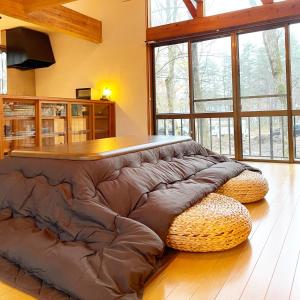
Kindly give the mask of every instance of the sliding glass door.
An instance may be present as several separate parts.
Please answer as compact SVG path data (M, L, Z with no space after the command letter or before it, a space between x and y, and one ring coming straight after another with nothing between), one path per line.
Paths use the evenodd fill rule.
M287 108L287 91L286 68L285 28L277 28L268 30L243 34L239 35L239 42L240 94L242 122L241 121L243 158L254 158L276 160L288 160L289 154Z
M227 36L223 36L202 40L188 40L183 43L154 47L154 66L155 130L157 134L178 135L191 135L194 139L210 149L221 154L242 159L292 161L300 159L300 36L300 24L293 24L275 28L264 29L260 31L234 32Z
M195 139L206 147L221 154L235 156L233 121L233 104L232 81L231 36L199 42L195 42L191 44L193 89L193 108L196 118L194 119L195 125L194 129Z

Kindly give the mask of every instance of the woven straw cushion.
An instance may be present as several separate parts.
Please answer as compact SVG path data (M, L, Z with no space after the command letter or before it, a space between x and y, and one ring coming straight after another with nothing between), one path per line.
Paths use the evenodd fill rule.
M248 210L242 204L235 200L226 196L212 193L197 204L175 218L169 230L167 238L167 245L172 248L183 251L194 252L209 252L226 250L235 247L247 239L251 231L252 225L251 219Z
M242 203L249 203L258 201L264 198L269 190L268 183L264 177L260 174L256 172L249 171L247 170L242 173L238 176L230 180L221 187L217 192L217 193L231 197L237 200Z

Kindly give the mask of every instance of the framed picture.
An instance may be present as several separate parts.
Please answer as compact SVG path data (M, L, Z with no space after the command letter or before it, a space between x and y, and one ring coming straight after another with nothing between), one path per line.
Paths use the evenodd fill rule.
M91 88L78 88L80 89L76 89L76 99L91 99Z

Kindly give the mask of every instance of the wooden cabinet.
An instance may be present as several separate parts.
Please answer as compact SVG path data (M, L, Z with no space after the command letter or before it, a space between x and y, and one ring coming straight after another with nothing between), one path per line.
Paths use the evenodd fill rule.
M27 148L32 148L42 146L48 146L60 144L79 143L89 140L106 138L115 136L115 103L108 101L97 101L69 99L26 97L2 96L0 99L0 158L14 149Z

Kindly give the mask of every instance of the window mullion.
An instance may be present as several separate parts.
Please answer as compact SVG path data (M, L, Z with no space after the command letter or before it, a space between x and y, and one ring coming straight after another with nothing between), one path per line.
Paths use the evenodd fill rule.
M289 160L292 164L295 160L295 143L293 131L293 115L292 108L293 110L292 103L292 85L291 87L292 82L291 75L291 65L290 44L290 36L289 25L285 25L285 37L286 59L286 77L287 91L287 95L288 127L288 136L289 142L288 140L289 148Z
M192 48L192 44L190 40L188 43L188 58L189 64L188 62L189 68L189 95L190 103L189 101L190 109L190 114L193 114L194 112L194 88L193 75L193 71ZM190 119L190 130L192 138L195 140L196 137L195 132L195 119Z
M235 154L235 158L238 160L242 159L243 155L242 154L242 143L241 120L241 100L240 95L239 62L238 35L235 33L231 33L231 41L232 69L232 73L233 95L233 100L234 122L234 128Z

